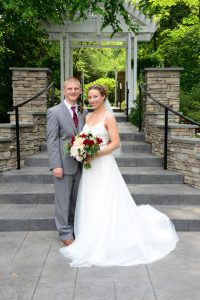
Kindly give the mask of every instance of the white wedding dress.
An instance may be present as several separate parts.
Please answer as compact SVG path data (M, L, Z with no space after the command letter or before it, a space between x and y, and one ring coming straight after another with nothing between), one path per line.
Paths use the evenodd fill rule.
M101 266L127 266L150 263L160 259L175 249L178 238L173 224L167 216L155 209L149 205L136 205L126 185L117 165L113 154L109 154L92 160L92 168L88 170L84 169L82 175L79 188L75 216L75 241L69 246L61 248L60 253L71 260L70 265L76 267L87 267L92 265ZM102 122L90 127L86 124L83 130L85 132L91 132L95 135L103 139L103 146L107 145L109 138L108 133Z

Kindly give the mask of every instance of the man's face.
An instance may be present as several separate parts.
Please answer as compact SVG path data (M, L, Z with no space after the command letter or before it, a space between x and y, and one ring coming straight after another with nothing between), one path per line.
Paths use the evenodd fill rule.
M75 104L77 100L81 93L81 89L80 84L78 81L69 81L65 83L64 88L64 94L67 101L71 104Z

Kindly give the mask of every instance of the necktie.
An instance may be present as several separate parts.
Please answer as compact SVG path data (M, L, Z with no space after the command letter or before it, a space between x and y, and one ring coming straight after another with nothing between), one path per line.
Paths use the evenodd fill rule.
M76 106L72 106L71 108L73 112L73 119L76 129L78 126L78 118L75 110L76 108Z

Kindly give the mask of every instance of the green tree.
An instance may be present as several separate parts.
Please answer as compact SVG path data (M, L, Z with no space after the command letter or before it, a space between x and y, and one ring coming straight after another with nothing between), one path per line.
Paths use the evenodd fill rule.
M165 67L174 66L183 67L184 69L181 83L183 88L187 89L192 87L195 83L200 81L200 75L198 71L200 62L199 63L200 57L199 55L200 51L200 29L199 22L200 8L198 0L139 0L132 2L137 3L137 8L150 17L153 17L155 21L158 21L158 28L151 42L148 46L143 44L140 45L139 56L144 58L151 55L158 58L158 65L167 66Z
M88 90L88 88L94 84L97 84L105 86L107 89L109 101L113 104L115 99L115 80L110 78L100 78L96 80L85 85L84 92L85 100L87 100Z
M121 0L99 0L101 1L91 0L84 1L78 0L48 0L44 1L40 0L5 0L0 2L0 122L8 120L6 112L11 109L12 101L11 78L10 66L21 67L33 67L47 66L58 71L58 60L54 59L54 54L57 54L58 49L57 45L53 45L48 42L48 38L45 32L40 29L40 25L42 21L61 23L67 18L74 21L78 21L87 17L87 9L91 9L95 13L101 14L103 18L103 27L111 25L113 29L113 34L121 30L119 20L116 15L122 16L127 24L132 30L136 30L136 26L132 24ZM56 71L54 74L55 78L58 78Z
M134 2L139 10L140 10L151 18L158 22L158 28L152 40L148 45L140 44L139 51L139 61L146 62L153 65L151 66L176 67L183 67L181 79L181 89L184 93L181 93L181 108L185 114L192 116L199 121L200 117L200 113L199 106L196 105L196 96L199 97L198 91L200 79L200 28L199 24L200 10L199 0L135 0ZM191 108L195 106L198 110L195 112ZM194 85L196 88L193 89ZM156 64L155 57L157 61Z
M74 71L83 71L85 76L85 82L88 83L97 79L101 77L109 77L114 78L115 74L115 68L119 71L124 70L125 66L125 50L121 49L113 48L115 49L107 48L98 49L88 48L81 48L74 51Z

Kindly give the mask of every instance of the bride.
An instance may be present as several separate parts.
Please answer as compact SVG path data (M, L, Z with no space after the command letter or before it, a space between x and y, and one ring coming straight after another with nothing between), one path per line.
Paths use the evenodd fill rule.
M82 175L79 187L75 216L75 241L69 246L61 248L60 251L65 257L71 260L70 265L76 267L82 267L94 265L99 266L128 266L140 264L147 264L162 258L175 249L178 238L173 225L167 216L155 209L149 205L136 205L121 175L112 152L119 147L120 143L119 135L116 120L108 104L106 91L104 87L99 85L94 85L89 88L88 95L88 100L94 111L86 116L86 123L83 129L84 132L92 132L92 134L102 138L103 142L100 150L92 162L92 168L88 170L84 169Z

